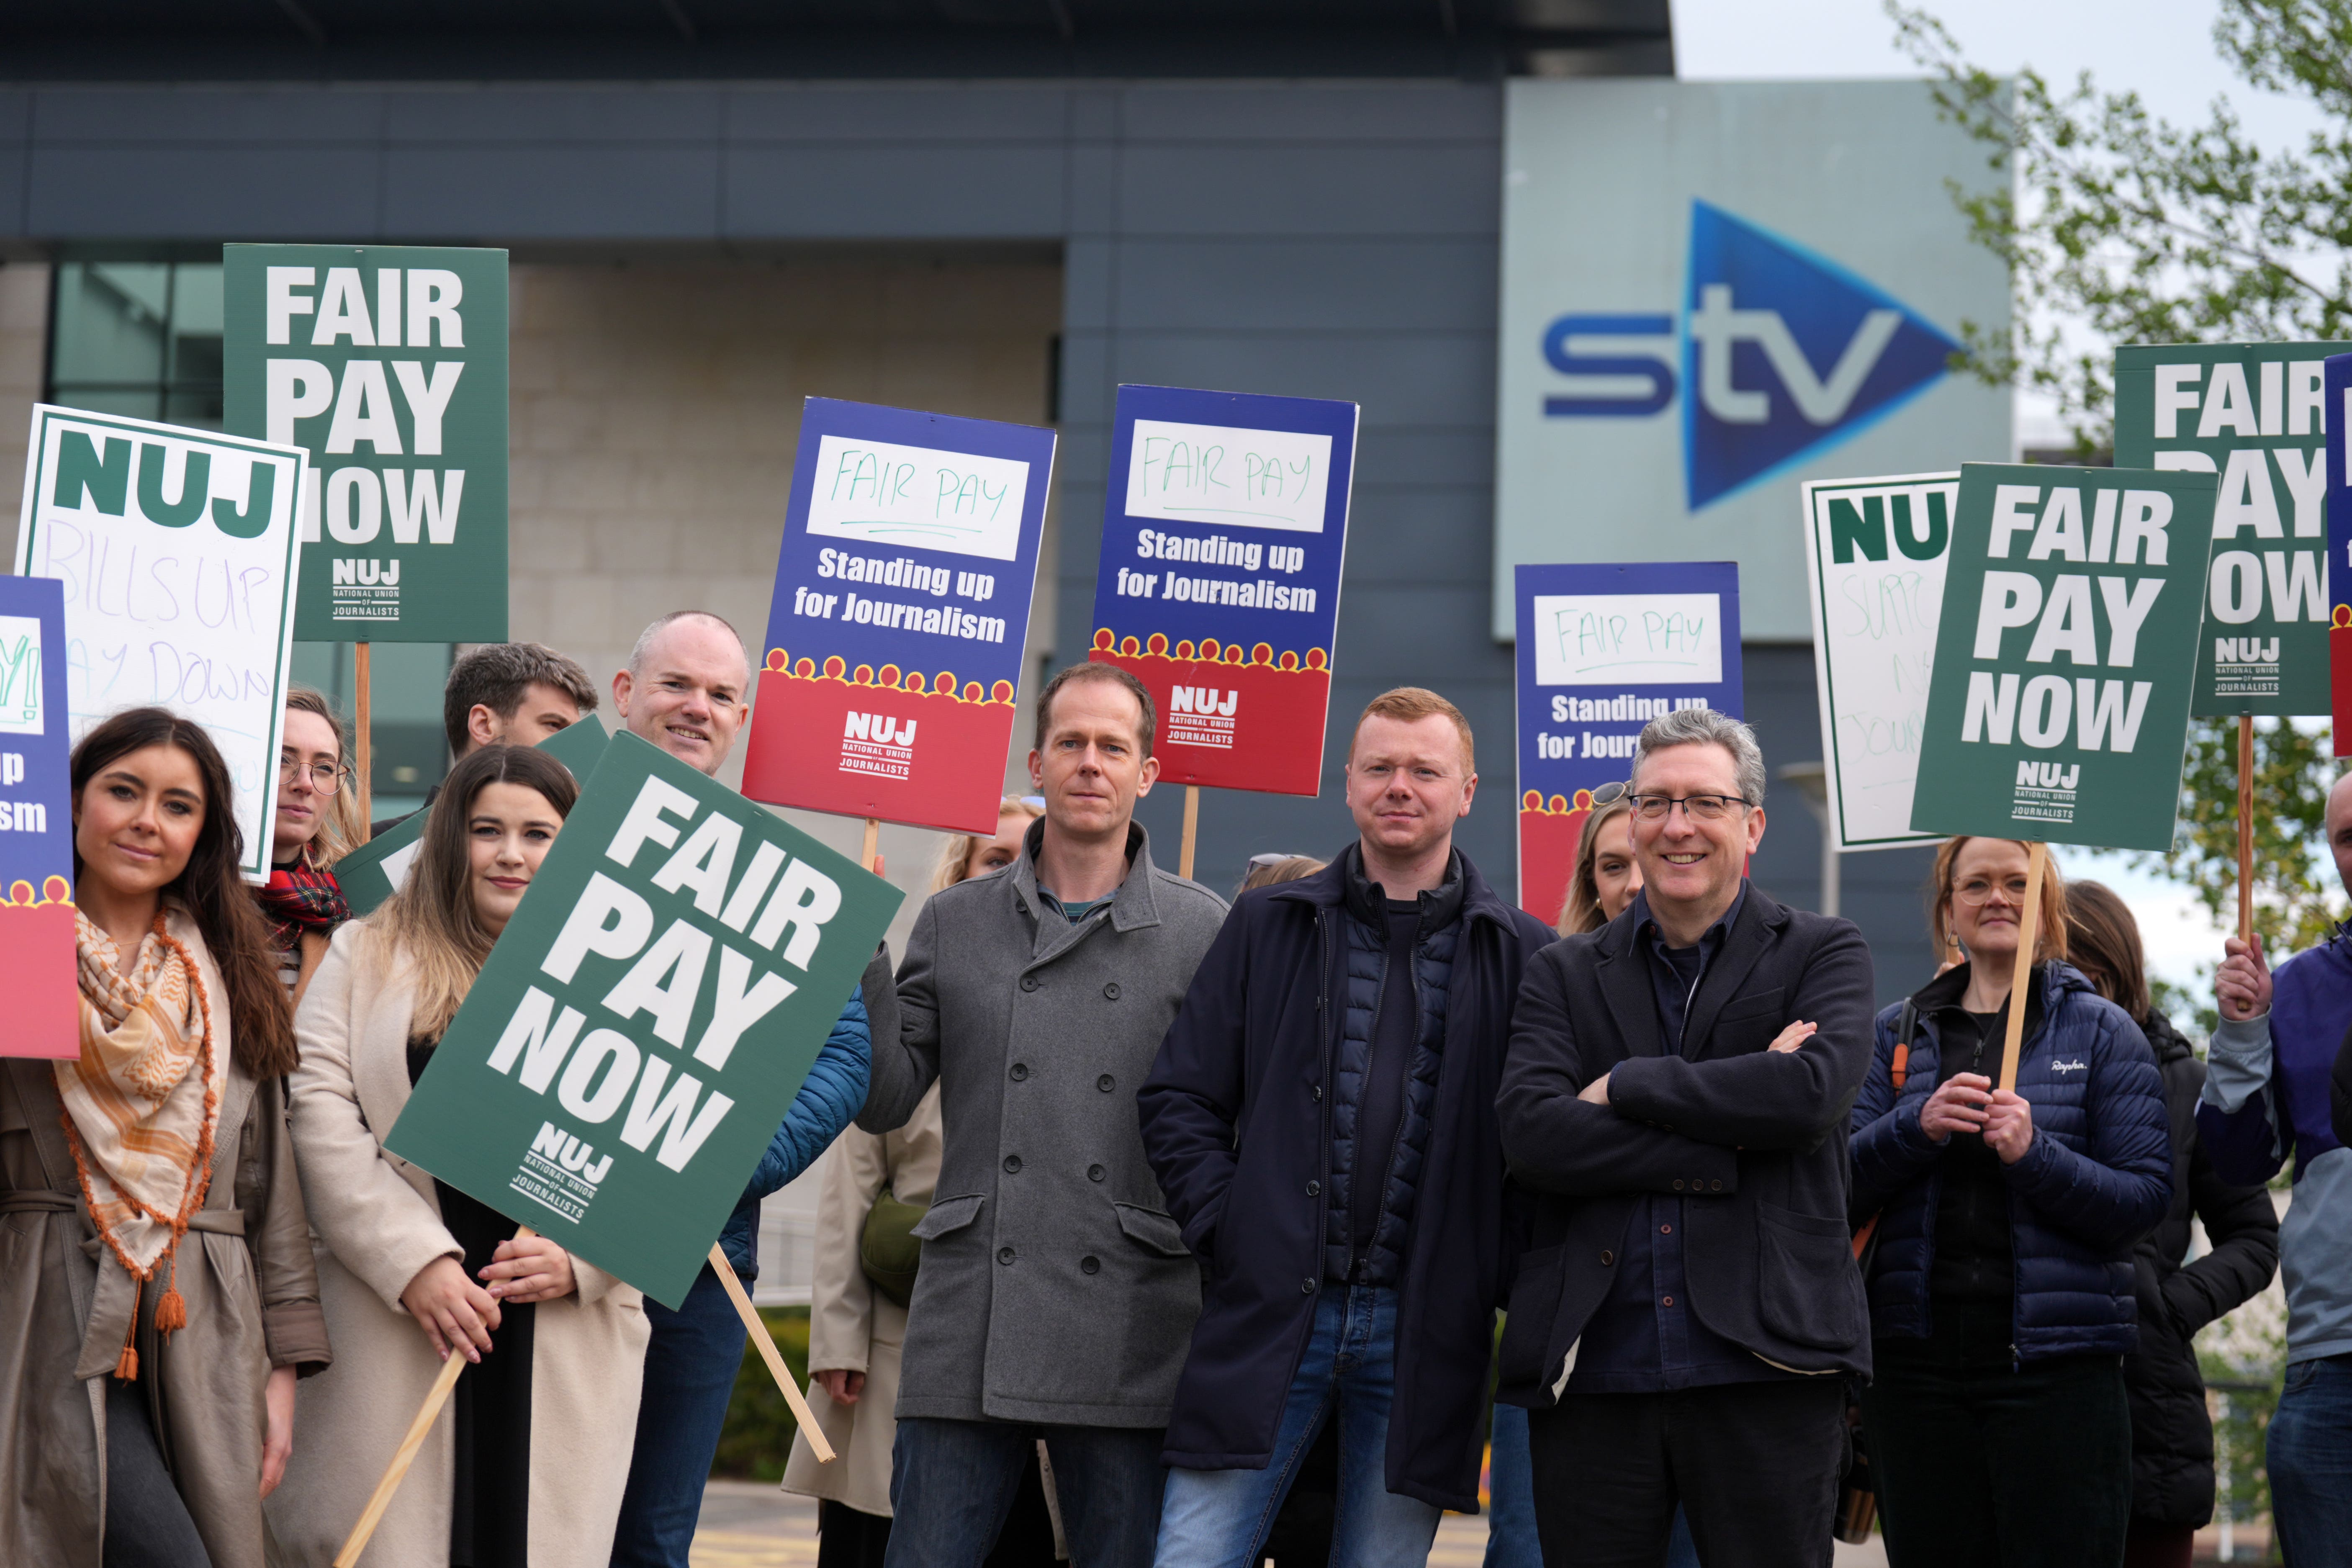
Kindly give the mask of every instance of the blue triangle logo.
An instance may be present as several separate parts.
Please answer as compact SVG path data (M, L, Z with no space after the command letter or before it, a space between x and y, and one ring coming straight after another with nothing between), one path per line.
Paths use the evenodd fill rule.
M1693 201L1684 354L1685 447L1688 505L1694 512L1798 460L1843 442L1941 378L1959 343L1900 301L1832 261L1704 201Z

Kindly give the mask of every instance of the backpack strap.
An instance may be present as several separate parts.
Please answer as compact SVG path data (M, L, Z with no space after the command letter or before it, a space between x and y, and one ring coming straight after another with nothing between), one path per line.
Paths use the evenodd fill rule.
M1890 1076L1893 1086L1899 1096L1907 1079L1909 1055L1917 1023L1916 1003L1907 997L1902 1005L1897 1022L1896 1037L1892 1052Z

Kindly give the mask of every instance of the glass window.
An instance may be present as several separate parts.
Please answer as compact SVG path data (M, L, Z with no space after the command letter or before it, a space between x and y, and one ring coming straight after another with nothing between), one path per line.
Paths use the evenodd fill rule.
M59 262L55 272L47 400L63 405L216 429L223 424L222 268L217 262L78 260Z

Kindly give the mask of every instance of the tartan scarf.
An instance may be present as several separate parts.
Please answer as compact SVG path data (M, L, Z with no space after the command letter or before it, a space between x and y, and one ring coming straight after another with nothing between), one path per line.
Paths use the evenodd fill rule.
M268 883L254 892L270 929L272 943L281 953L298 951L302 934L312 930L325 936L352 917L351 908L332 872L316 865L314 846L305 845L299 858L289 868L273 868Z

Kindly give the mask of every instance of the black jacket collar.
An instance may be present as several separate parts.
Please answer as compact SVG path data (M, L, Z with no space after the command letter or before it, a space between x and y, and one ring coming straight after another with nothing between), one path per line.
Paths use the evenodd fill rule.
M1457 847L1451 851L1446 883L1421 895L1423 931L1440 929L1457 914L1466 922L1485 921L1511 930L1516 910L1493 889L1469 858ZM1276 901L1307 903L1318 910L1343 908L1357 912L1350 898L1350 881L1361 882L1360 843L1351 843L1319 872L1269 889L1269 897ZM1432 899L1454 900L1453 910L1433 926L1430 914ZM1386 920L1382 909L1375 927Z

